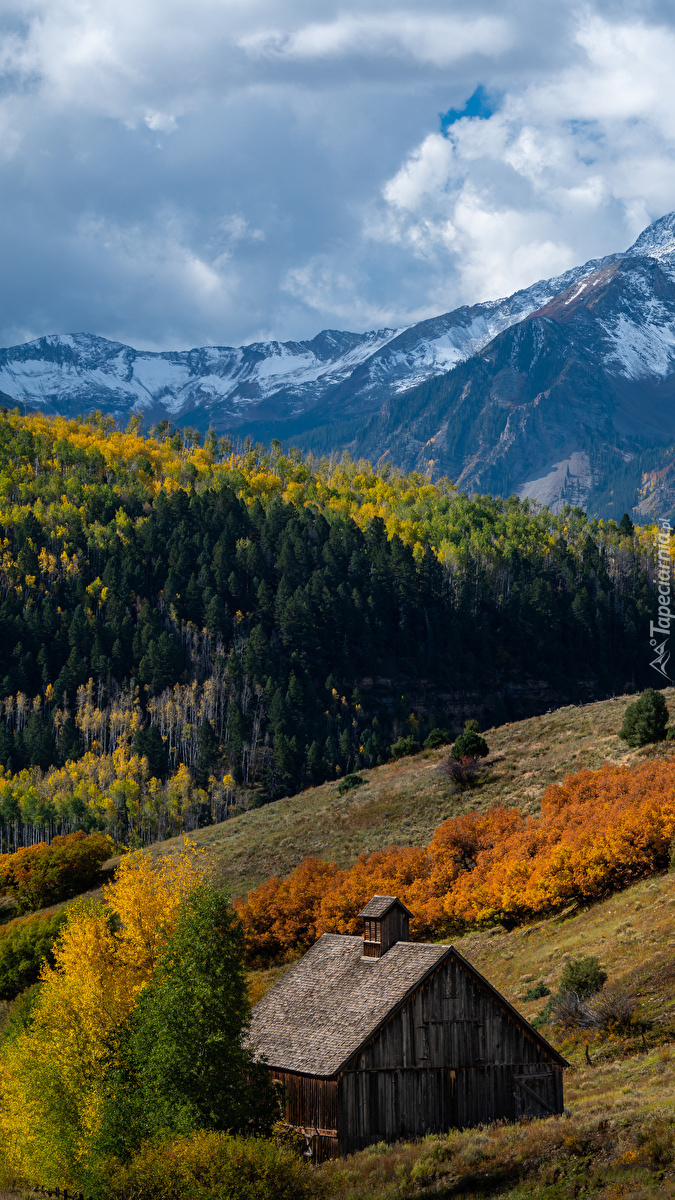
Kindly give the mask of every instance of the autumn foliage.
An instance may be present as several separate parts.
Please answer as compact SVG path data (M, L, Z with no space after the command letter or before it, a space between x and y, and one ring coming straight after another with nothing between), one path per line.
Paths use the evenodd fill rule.
M28 1179L39 1179L52 1187L77 1182L100 1128L105 1097L104 1073L119 1031L153 976L156 963L176 926L181 906L190 890L205 876L204 853L186 840L181 852L156 860L141 852L124 856L113 881L103 889L104 903L80 900L70 909L67 922L53 949L51 962L45 961L41 970L39 994L25 1026L3 1041L0 1057L0 1148L10 1154L14 1170Z
M49 844L41 842L29 847L21 848L13 854L0 855L0 895L9 895L15 898L21 911L39 909L81 893L93 885L101 865L114 853L114 844L110 836L97 832L87 835L82 830L68 835L55 837Z
M347 871L312 858L305 859L284 881L273 877L252 891L239 908L247 933L250 958L280 955L309 944L324 932L360 933L357 914L373 894L395 894L414 912L410 935L417 940L447 936L470 927L500 921L510 924L559 909L571 903L596 899L668 865L670 843L675 831L675 762L656 760L633 769L605 764L599 771L584 770L546 789L539 818L525 816L518 809L496 806L486 812L461 814L440 824L427 848L395 848L364 855Z

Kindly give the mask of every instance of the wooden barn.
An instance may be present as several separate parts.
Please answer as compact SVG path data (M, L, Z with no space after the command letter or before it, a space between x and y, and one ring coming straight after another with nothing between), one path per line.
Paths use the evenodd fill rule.
M410 912L395 897L375 896L362 911L363 937L324 934L305 955L253 1008L249 1044L286 1088L286 1121L305 1135L315 1161L350 1153L376 1141L392 1141L501 1119L558 1114L563 1111L562 1071L566 1061L453 946L411 943L408 934Z

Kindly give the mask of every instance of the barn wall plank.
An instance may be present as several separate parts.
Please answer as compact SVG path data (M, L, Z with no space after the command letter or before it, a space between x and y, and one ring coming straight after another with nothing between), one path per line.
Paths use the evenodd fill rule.
M539 1043L520 1026L498 1000L456 962L450 959L418 990L344 1070L339 1085L339 1137L341 1153L351 1152L375 1141L418 1136L455 1127L466 1127L499 1119L515 1120L518 1114L518 1090L513 1075L535 1074L544 1068L549 1080L535 1083L540 1095L558 1112L563 1112L562 1070Z

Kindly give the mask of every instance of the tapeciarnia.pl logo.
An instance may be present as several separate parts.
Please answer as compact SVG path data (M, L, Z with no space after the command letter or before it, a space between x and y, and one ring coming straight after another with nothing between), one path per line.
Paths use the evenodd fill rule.
M650 620L650 646L656 651L656 657L649 664L669 682L673 682L666 669L670 658L670 652L667 645L670 634L670 623L675 617L670 608L671 594L670 521L664 519L659 522L657 578L659 597L658 618L656 622Z

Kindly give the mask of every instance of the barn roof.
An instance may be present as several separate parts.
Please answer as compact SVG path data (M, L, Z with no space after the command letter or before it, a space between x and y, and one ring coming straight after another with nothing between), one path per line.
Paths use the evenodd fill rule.
M269 1065L281 1069L321 1075L333 1075L392 1010L447 953L447 947L398 941L382 958L363 958L363 938L341 935L323 934L307 953L253 1008L249 1039L257 1057L265 1058Z
M322 1076L334 1076L388 1018L391 1013L429 976L446 956L453 956L488 989L549 1056L564 1064L563 1059L529 1024L452 946L397 941L381 958L363 958L363 940L359 937L324 934L305 955L263 998L253 1009L248 1041L257 1058L264 1059L271 1068Z
M377 918L382 918L387 914L394 905L398 905L411 919L413 915L407 907L396 897L375 895L360 912L358 916L362 917Z

